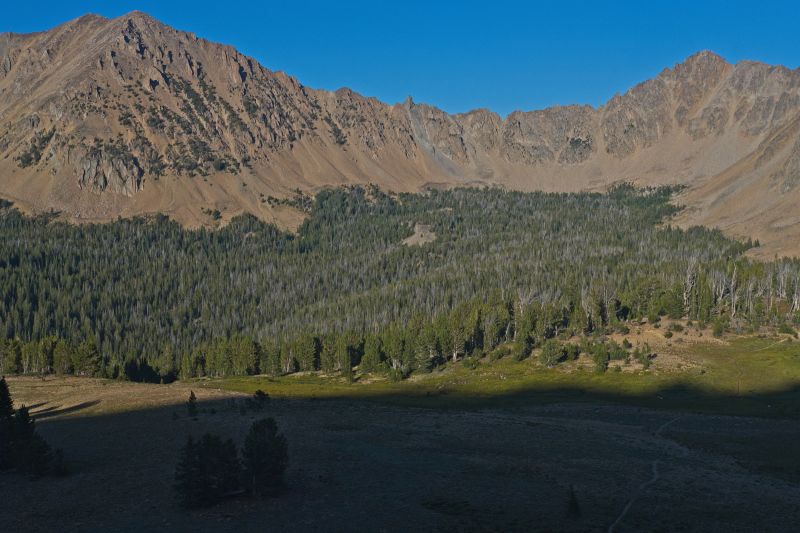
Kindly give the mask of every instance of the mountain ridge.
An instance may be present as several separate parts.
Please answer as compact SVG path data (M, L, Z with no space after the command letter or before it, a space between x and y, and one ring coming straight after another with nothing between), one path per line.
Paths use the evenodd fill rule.
M166 213L189 227L217 223L207 213L219 208L225 220L244 211L291 228L303 215L271 200L338 184L374 184L396 191L416 191L428 186L489 185L524 190L566 191L601 190L614 182L629 181L642 185L681 184L688 187L677 200L688 207L675 222L719 227L733 236L758 238L764 245L755 252L765 257L800 254L800 71L745 60L732 64L710 51L699 52L598 106L567 105L501 115L483 108L453 115L411 99L391 105L344 88L333 91L310 88L283 72L273 72L229 45L217 44L170 27L139 11L112 19L88 14L44 32L0 35L0 195L30 211L59 210L70 220L100 221L150 212Z

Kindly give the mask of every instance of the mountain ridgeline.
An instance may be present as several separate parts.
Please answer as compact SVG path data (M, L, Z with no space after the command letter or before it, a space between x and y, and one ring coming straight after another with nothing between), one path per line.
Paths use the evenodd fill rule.
M216 44L167 26L142 13L136 12L114 19L88 15L39 34L0 34L0 194L28 212L57 211L70 220L106 221L148 213L163 213L189 227L215 225L217 211L225 222L243 212L295 229L304 215L273 199L286 199L296 188L308 194L326 186L375 183L384 190L414 192L430 186L499 185L513 190L571 192L602 189L625 180L643 186L686 184L679 201L687 207L674 222L686 228L696 223L721 228L731 236L758 239L763 246L750 252L765 257L800 253L800 71L746 61L732 65L711 52L701 52L597 107L576 105L510 113L505 119L486 109L456 115L410 100L392 106L343 88L334 92L309 88L286 74L271 71L228 46Z

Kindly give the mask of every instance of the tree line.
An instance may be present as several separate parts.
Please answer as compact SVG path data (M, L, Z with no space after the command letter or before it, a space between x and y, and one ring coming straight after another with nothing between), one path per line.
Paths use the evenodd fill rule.
M0 370L4 373L70 373L167 382L181 377L288 373L305 370L383 372L395 377L432 369L446 361L490 352L503 345L522 358L551 338L597 333L638 320L668 316L715 324L715 328L757 329L764 326L787 327L797 323L800 310L800 263L787 259L764 263L748 261L743 252L758 243L734 241L706 228L677 229L667 223L679 208L670 203L675 188L638 189L622 184L606 193L561 194L512 192L496 189L461 189L394 195L370 186L323 190L315 197L308 217L295 235L244 215L220 230L187 230L161 216L78 226L58 222L51 216L26 217L6 202L0 208ZM422 245L403 244L418 223L428 226L437 238Z

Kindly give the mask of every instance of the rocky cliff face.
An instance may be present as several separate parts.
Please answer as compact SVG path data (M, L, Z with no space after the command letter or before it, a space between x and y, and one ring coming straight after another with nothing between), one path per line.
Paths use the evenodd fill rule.
M307 88L293 78L269 70L230 47L212 43L164 25L140 12L111 20L89 15L39 34L0 34L0 193L32 209L60 208L75 218L103 219L149 211L165 211L188 223L206 223L200 213L212 205L232 213L247 210L272 221L277 216L265 197L341 183L374 183L395 190L415 190L428 184L493 184L527 190L573 190L602 187L623 179L645 184L682 183L690 186L682 200L689 206L683 222L718 225L735 234L755 236L772 243L799 234L800 207L791 207L782 219L775 214L785 195L795 194L800 177L800 72L748 61L732 65L713 53L703 52L614 98L602 107L574 106L515 112L504 118L484 109L452 116L434 107L411 101L391 106L346 89L330 92Z

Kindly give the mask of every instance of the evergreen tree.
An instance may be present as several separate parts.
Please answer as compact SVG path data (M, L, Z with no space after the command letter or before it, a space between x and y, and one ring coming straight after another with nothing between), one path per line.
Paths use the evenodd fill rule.
M0 364L2 364L2 373L13 374L19 373L22 369L21 363L22 357L22 346L18 339L10 339L3 348L5 353L0 353Z
M36 433L34 420L30 416L27 408L23 405L15 414L12 426L11 444L13 465L21 471L38 477L47 473L51 461L50 447L42 437Z
M338 337L334 334L323 336L320 358L320 368L325 372L331 372L335 371L338 365L337 356Z
M284 486L284 476L288 461L288 448L286 440L282 434L278 433L277 426L273 417L254 422L251 426L244 443L242 455L243 455L244 479L249 491L256 496L275 494Z
M8 468L12 466L12 447L14 414L13 403L5 378L3 376L0 380L0 470Z
M11 419L14 414L13 401L5 377L0 377L0 420Z
M96 376L100 374L102 359L98 349L94 337L89 337L80 344L74 354L73 367L76 373L86 376Z
M180 451L175 473L175 488L177 492L180 504L185 507L190 508L202 505L204 498L204 489L201 485L203 474L203 468L201 464L197 447L192 437L189 436L186 443Z
M352 348L348 340L346 335L340 335L337 340L336 349L336 359L338 368L349 384L353 380L352 363Z
M298 364L300 371L311 371L319 369L319 342L317 338L309 333L305 332L300 334L294 344L293 349L294 357Z
M70 346L67 341L63 339L59 339L56 343L53 349L53 370L57 375L71 374L73 371L73 361L74 357Z
M384 355L380 337L374 334L370 334L365 338L364 347L364 354L359 366L359 370L363 373L377 373L383 370L383 363Z
M186 404L187 409L187 413L190 418L197 418L198 410L196 397L193 391L190 391L190 395Z
M222 498L236 493L240 485L241 468L236 447L231 439L224 440L214 435L206 434L196 443L190 436L185 445L180 451L175 473L175 487L179 501L184 507L205 507L218 503Z
M155 365L158 372L159 380L162 383L170 383L176 379L177 371L175 358L171 344L167 343L164 347Z

